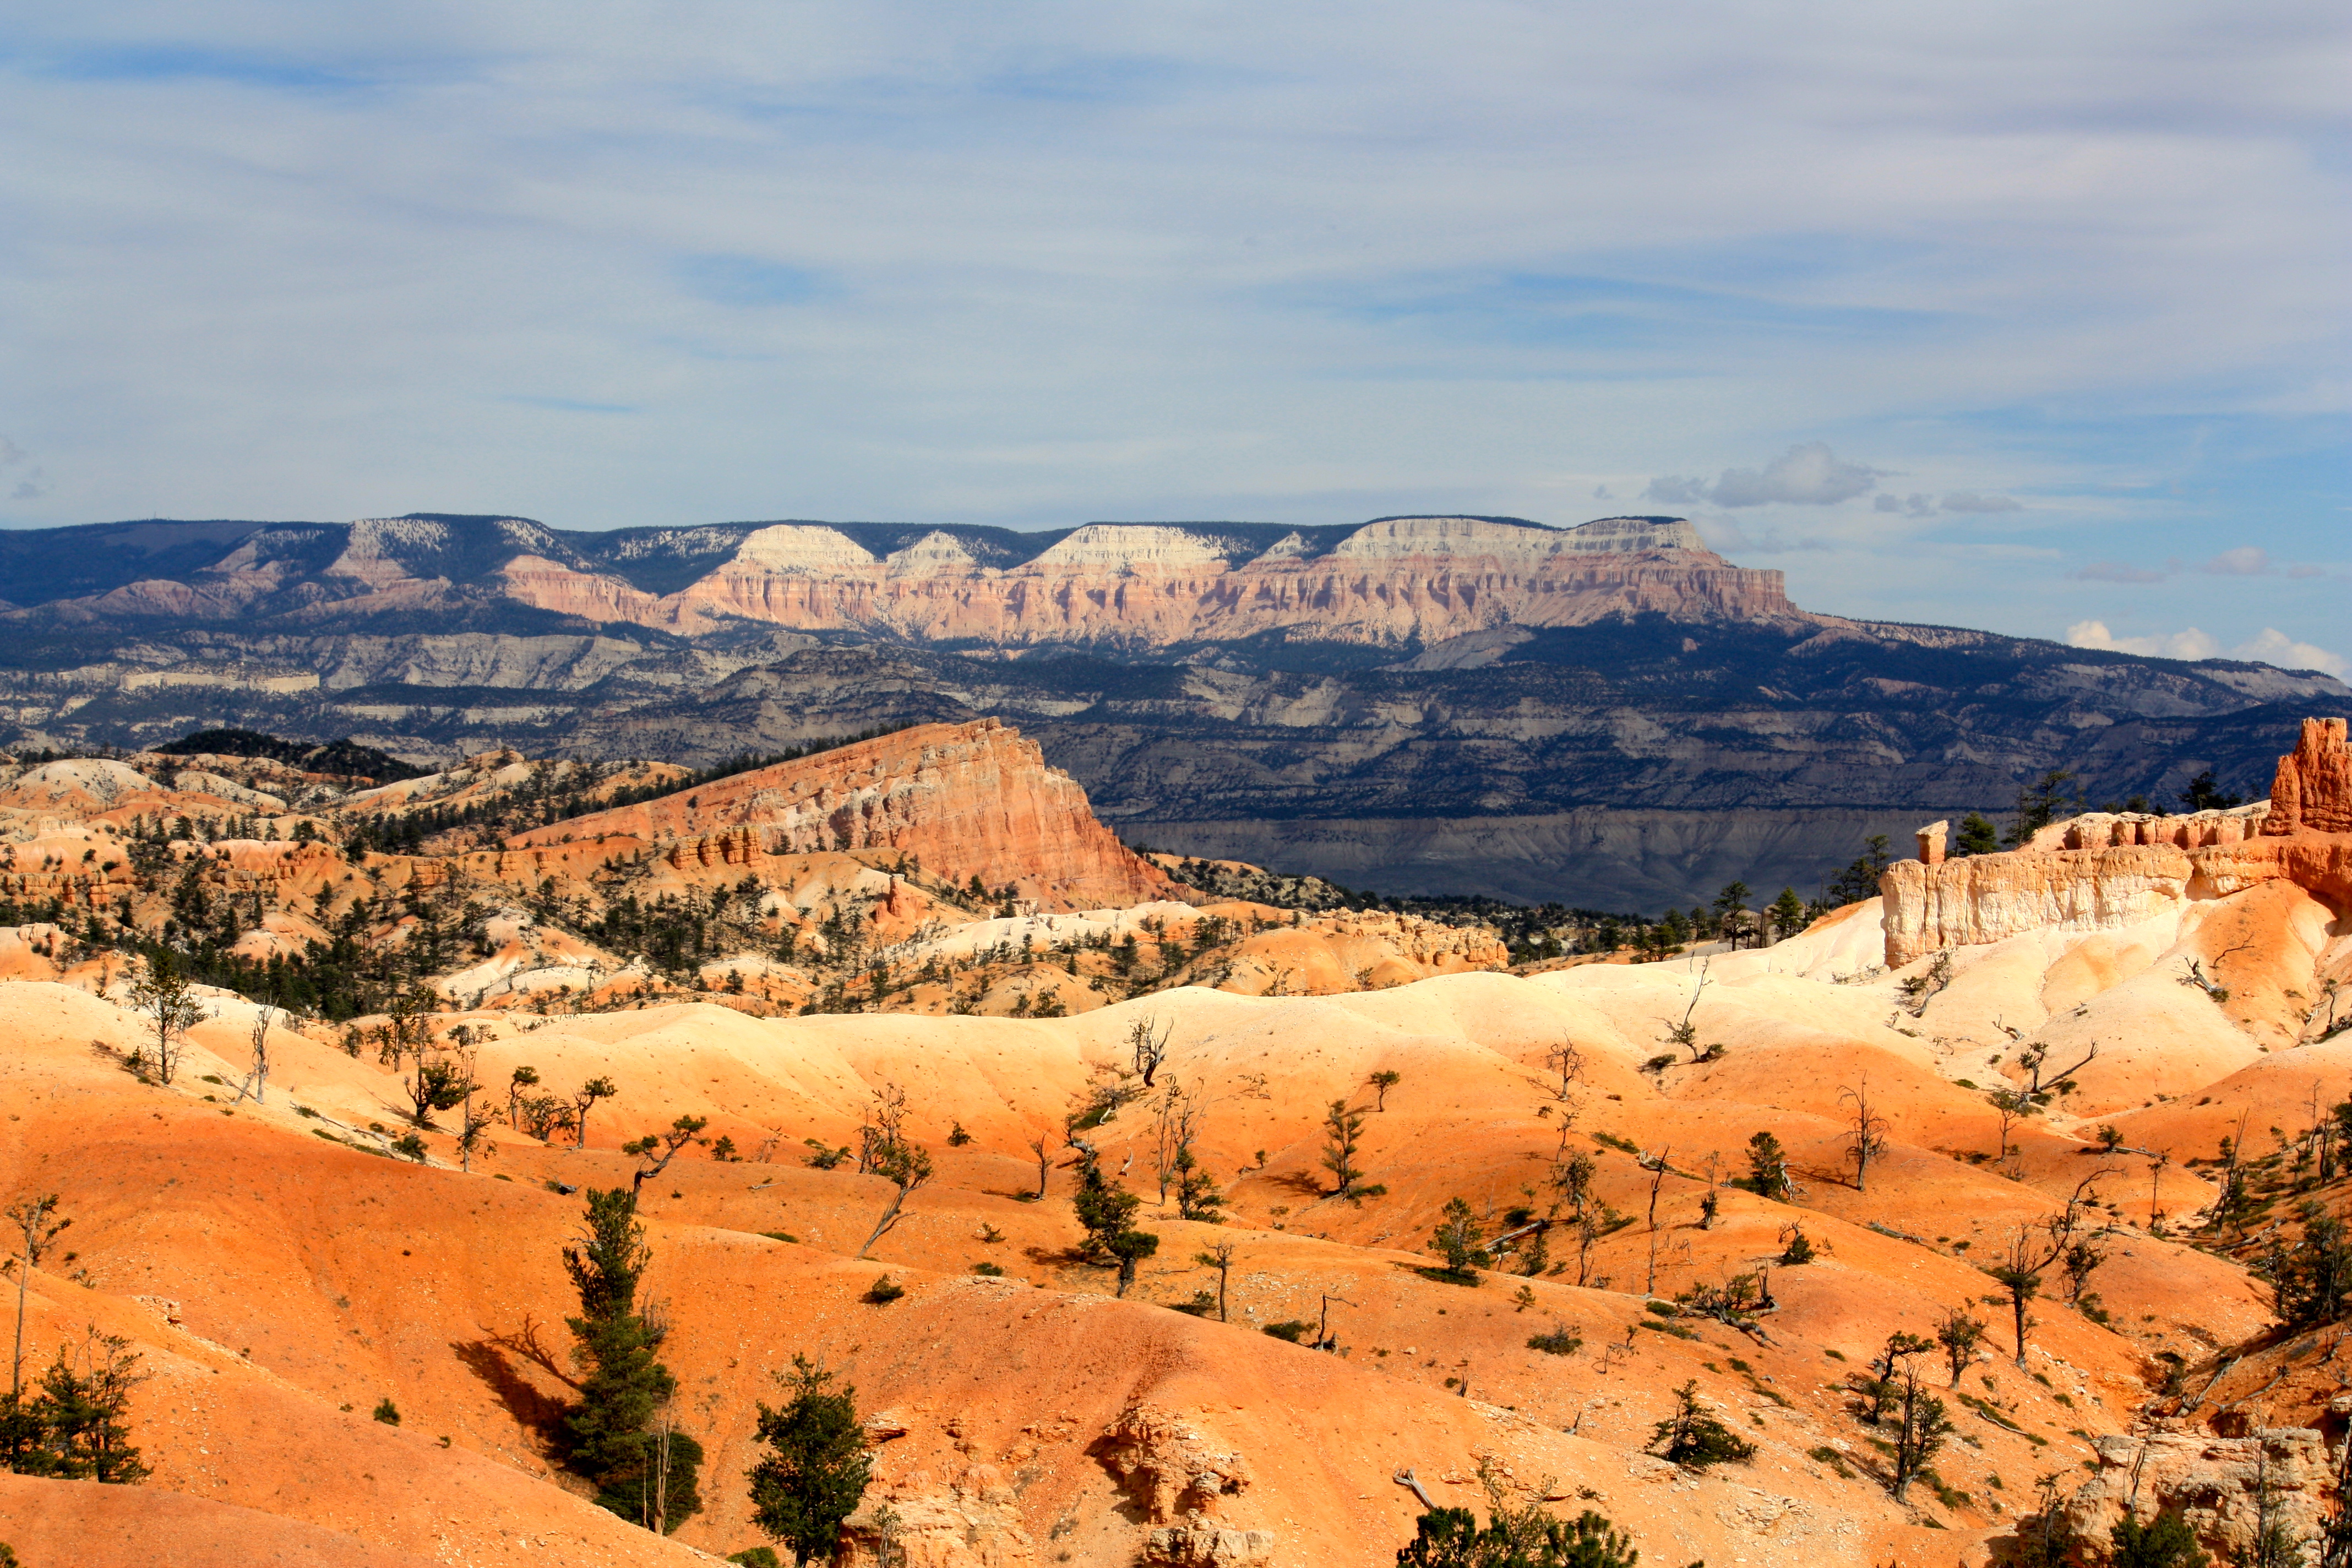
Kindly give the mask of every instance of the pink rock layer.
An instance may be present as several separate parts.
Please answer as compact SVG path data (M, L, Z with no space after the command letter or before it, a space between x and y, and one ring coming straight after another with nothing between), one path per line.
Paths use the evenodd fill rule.
M652 841L675 863L752 865L758 857L824 851L895 850L918 858L925 868L962 882L976 875L992 889L1010 886L1045 909L1109 908L1176 896L1167 876L1129 849L1094 816L1082 786L1045 763L1037 744L992 717L961 725L927 725L742 774L643 804L588 815L518 837L512 847L527 848L607 834Z

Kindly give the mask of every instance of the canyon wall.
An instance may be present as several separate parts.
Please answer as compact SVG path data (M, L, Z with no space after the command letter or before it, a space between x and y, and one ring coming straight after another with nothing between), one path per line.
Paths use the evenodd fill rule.
M796 761L748 772L646 803L583 816L515 837L517 850L609 835L649 841L674 863L755 865L758 858L834 850L894 850L917 858L927 870L962 882L976 875L992 889L1010 886L1047 910L1095 908L1176 897L1167 876L1129 849L1094 816L1084 790L1066 773L1046 764L1036 744L993 718L968 723L924 725Z
M1882 878L1886 964L1895 968L1941 949L1993 942L2033 930L2098 931L2134 925L2190 901L2227 896L2267 880L2285 879L2341 910L2352 908L2352 752L2347 752L2344 719L2305 719L2296 749L2277 764L2278 791L2270 802L2180 816L2095 813L2048 825L2015 852L1942 859L1940 824L1918 830L1925 857L1891 865Z

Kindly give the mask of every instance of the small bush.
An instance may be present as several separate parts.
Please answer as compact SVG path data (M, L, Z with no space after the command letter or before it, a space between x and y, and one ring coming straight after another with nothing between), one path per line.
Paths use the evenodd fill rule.
M1754 1457L1755 1447L1732 1432L1697 1399L1695 1379L1675 1391L1676 1405L1671 1415L1654 1426L1652 1446L1661 1446L1661 1456L1671 1463L1699 1470L1724 1462L1748 1460Z
M1312 1331L1313 1325L1307 1321L1294 1320L1265 1325L1263 1331L1265 1334L1295 1344L1301 1343L1307 1334Z
M877 1277L866 1294L866 1300L877 1305L886 1305L906 1296L906 1289L886 1273Z
M799 1238L792 1233L781 1231L758 1233L768 1238L789 1244L799 1244Z
M992 1262L983 1260L973 1265L971 1271L975 1275L992 1278L1004 1277L1005 1269Z
M379 1403L373 1412L373 1418L377 1422L395 1426L401 1425L402 1417L394 1403L389 1396L385 1396Z
M1550 1331L1531 1336L1527 1342L1528 1348L1553 1355L1571 1355L1581 1347L1584 1341L1567 1325L1556 1322Z
M1215 1312L1217 1305L1215 1295L1212 1290L1202 1289L1196 1292L1188 1301L1169 1303L1172 1310L1188 1315L1203 1318Z
M739 1564L745 1568L782 1568L782 1561L772 1548L763 1545L757 1545L730 1555L726 1560L730 1563Z
M964 1147L972 1142L972 1136L958 1120L953 1124L951 1131L947 1139L948 1143L953 1147Z

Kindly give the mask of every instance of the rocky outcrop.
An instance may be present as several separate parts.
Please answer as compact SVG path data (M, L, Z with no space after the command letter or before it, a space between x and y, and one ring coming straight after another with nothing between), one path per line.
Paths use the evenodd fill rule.
M2132 926L2194 900L2224 897L2266 880L2284 879L2340 907L2352 901L2352 833L2332 824L2352 825L2352 752L2347 751L2343 719L2305 720L2297 749L2279 761L2278 774L2292 798L2177 816L2096 812L2050 824L2017 851L1951 860L1943 857L1945 822L1917 829L1922 858L1891 865L1881 878L1887 965L1895 968L1943 948L1990 943L2033 930L2091 931Z
M2232 1439L2164 1433L2144 1438L2110 1436L2097 1438L2098 1473L2067 1503L2065 1512L2077 1533L2102 1543L2128 1510L2146 1522L2164 1513L2179 1513L2218 1562L2257 1562L2254 1549L2265 1517L2282 1523L2293 1542L2313 1541L2335 1495L2334 1467L2319 1431L2293 1427L2267 1429Z
M646 803L588 815L516 837L512 847L521 850L605 836L651 840L674 867L753 866L762 858L824 851L889 850L911 857L925 869L960 883L976 876L991 889L1011 886L1041 907L1060 910L1116 906L1172 896L1166 875L1129 849L1095 818L1083 789L1066 773L1046 764L1034 742L990 718L963 725L927 725L733 776Z
M2331 833L2352 832L2352 748L2347 744L2347 720L2340 718L2305 719L2296 750L2280 759L2274 780L2268 815L2261 829L2265 836L2285 836L2310 830Z
M1152 1523L1163 1524L1182 1520L1193 1524L1223 1498L1243 1493L1253 1481L1252 1468L1240 1454L1220 1448L1202 1432L1173 1413L1143 1404L1127 1409L1094 1448L1102 1464L1144 1506ZM1212 1558L1179 1557L1178 1562L1217 1561Z

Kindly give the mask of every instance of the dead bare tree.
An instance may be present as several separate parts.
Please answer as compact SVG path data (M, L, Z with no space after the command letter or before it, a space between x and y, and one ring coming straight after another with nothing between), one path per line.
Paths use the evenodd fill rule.
M266 1103L266 1084L269 1068L268 1037L275 1014L274 1009L265 1005L259 1010L250 1033L250 1062L248 1073L237 1089L235 1103L240 1103L249 1093L259 1105Z
M2047 1270L2061 1260L2075 1240L2081 1216L2095 1184L2108 1173L2103 1169L2087 1175L2075 1186L2060 1213L2040 1225L2013 1228L2001 1258L1984 1269L2001 1287L2012 1312L2016 1365L2025 1367L2029 1302L2039 1294Z
M1198 1121L1205 1106L1198 1091L1188 1095L1181 1086L1172 1082L1156 1105L1154 1114L1154 1167L1159 1187L1159 1204L1165 1207L1170 1183L1176 1177L1181 1157L1192 1148L1198 1138Z
M1038 1182L1036 1198L1042 1201L1046 1194L1047 1183L1054 1150L1053 1142L1054 1135L1051 1131L1039 1131L1028 1140L1025 1146L1033 1152L1036 1161Z
M1558 1080L1551 1091L1556 1100L1564 1103L1574 1103L1575 1087L1582 1081L1586 1070L1582 1054L1572 1039L1564 1037L1547 1049L1543 1061L1548 1074Z
M1670 1027L1663 1042L1685 1049L1694 1062L1703 1059L1709 1048L1703 1048L1697 1041L1695 1016L1696 1006L1708 981L1708 969L1711 965L1711 959L1702 963L1698 980L1682 1019Z
M1855 1164L1855 1186L1857 1193L1866 1191L1866 1173L1869 1163L1886 1151L1888 1122L1872 1110L1867 1089L1867 1073L1863 1074L1859 1086L1850 1086L1841 1089L1840 1103L1852 1105L1852 1116L1845 1133L1848 1158Z
M1134 1071L1140 1075L1146 1090L1154 1087L1154 1077L1165 1060L1173 1027L1173 1021L1160 1028L1156 1018L1147 1016L1136 1020L1129 1026L1128 1039Z
M1221 1322L1227 1321L1227 1287L1229 1272L1234 1259L1234 1247L1230 1241L1221 1241L1196 1254L1194 1261L1202 1267L1215 1268L1218 1271L1218 1316Z
M1670 1145L1658 1154L1648 1195L1647 1218L1649 1240L1647 1273L1644 1294L1654 1294L1658 1254L1658 1237L1657 1208L1663 1183L1669 1170Z

